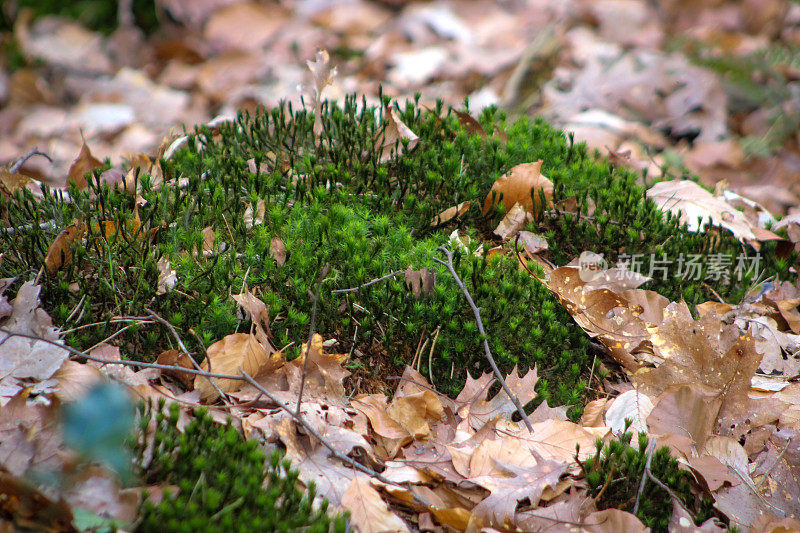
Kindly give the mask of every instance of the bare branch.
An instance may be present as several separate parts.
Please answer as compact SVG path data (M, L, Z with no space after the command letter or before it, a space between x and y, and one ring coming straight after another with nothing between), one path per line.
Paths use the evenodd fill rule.
M386 275L379 278L374 279L359 286L351 288L345 289L337 289L332 291L334 294L355 292L361 289L374 284L385 280L389 278L397 275L403 272L402 270L398 270Z
M103 364L117 364L127 366L132 366L146 368L153 368L168 371L182 372L209 378L244 380L241 375L222 374L207 372L200 370L191 369L175 365L165 365L153 363L146 363L137 361L106 359L93 356L64 344L37 336L13 331L0 327L0 333L4 333L9 336L0 341L0 345L8 338L15 336L42 341L68 351L74 355L89 360Z
M476 320L479 332L483 340L485 354L491 366L495 376L498 381L515 406L519 415L526 426L529 432L532 432L532 426L526 415L524 410L518 399L509 388L501 374L491 353L487 338L480 314L480 310L475 304L468 290L458 275L455 271L452 259L453 255L450 249L445 246L440 246L437 250L445 254L447 258L447 262L434 258L435 261L445 266L453 277L467 300L472 310Z
M9 172L13 174L18 172L23 165L32 157L36 155L40 155L46 157L52 164L53 160L47 154L42 152L38 150L38 147L33 147L28 153L21 157L9 168Z
M312 296L313 304L308 340L306 346L306 351L305 358L303 362L303 368L301 376L301 381L299 389L296 409L299 414L301 405L308 363L313 335L315 330L315 326L318 304L320 290L323 279L327 276L329 269L329 265L325 264L323 267L317 280L315 292Z

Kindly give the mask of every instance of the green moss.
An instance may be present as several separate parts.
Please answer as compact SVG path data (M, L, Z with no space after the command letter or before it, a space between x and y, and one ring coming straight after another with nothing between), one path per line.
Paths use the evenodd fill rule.
M195 410L193 419L181 433L177 428L179 409L177 404L172 404L168 412L163 410L163 401L155 411L152 459L145 460L146 438L143 434L136 448L140 473L145 482L175 485L178 491L166 491L158 504L145 497L141 505L137 531L143 532L254 531L306 531L313 532L346 531L344 516L328 517L326 500L315 506L315 489L312 483L306 492L298 488L298 475L277 451L267 459L255 441L247 441L228 423L225 427L215 423L205 410ZM148 407L141 410L141 427L144 434L153 417L153 409Z
M420 138L416 147L384 163L374 146L390 102L373 109L351 96L341 107L326 103L322 107L323 139L314 138L314 116L289 104L240 116L215 132L201 127L172 161L162 163L166 180L186 178L185 186L150 187L148 176L141 176L143 204L138 209L140 226L133 225L133 197L91 179L88 191L71 190L71 204L48 192L40 203L23 191L9 201L0 199L0 213L7 204L11 226L31 226L27 231L0 232L6 254L0 266L0 275L30 277L39 271L45 252L59 230L77 218L88 225L87 238L74 247L71 265L51 276L44 274L43 300L76 348L88 348L123 327L111 317L146 316L146 305L173 323L195 353L203 353L188 329L193 329L205 346L249 325L240 322L229 294L253 288L268 305L275 345L300 344L307 336L312 304L307 296L324 264L332 268L322 287L317 331L340 342L339 350L353 353L352 366L369 369L378 377L398 373L412 358L421 340L437 338L433 356L420 359L423 374L432 376L437 388L454 395L462 386L467 373L488 370L472 313L450 275L431 259L455 228L470 235L474 244L490 236L501 215L496 209L484 216L479 207L495 179L516 164L542 159L544 172L555 184L554 200L577 199L573 213L545 212L529 228L548 237L551 260L563 265L586 249L605 254L612 263L625 254L671 258L675 262L682 254L739 253L741 246L732 236L691 233L655 208L635 172L614 167L540 120L505 124L503 114L489 109L480 119L489 131L496 125L507 132L507 143L468 134L440 105L430 112L411 102L394 111ZM570 414L577 416L591 359L586 337L552 296L508 257L488 262L469 253L457 253L457 269L481 310L490 345L503 371L540 367L539 400L576 406ZM693 304L711 298L712 290L734 302L754 280L750 273L729 283L719 280L656 279L646 287ZM174 340L161 325L132 326L115 337L126 356L149 359ZM434 293L415 298L399 276L352 293L333 293L408 268L428 268L437 274ZM762 251L765 274L789 280L792 259L778 260L770 243ZM173 291L157 296L158 259L168 257L179 279ZM434 215L467 199L473 204L459 222L431 228ZM266 212L264 223L248 228L243 213L261 200ZM204 228L213 227L216 252L206 257L191 252L202 247ZM277 236L285 245L289 256L281 267L270 256L270 244ZM103 231L105 220L124 230ZM101 322L97 327L73 329L90 322ZM38 225L54 219L52 228Z
M595 498L599 510L614 508L632 512L638 500L638 508L635 514L644 524L655 532L667 532L673 509L672 499L669 493L648 478L643 489L639 494L641 481L644 475L648 456L648 437L643 433L639 434L637 449L629 445L633 434L626 429L618 440L614 439L605 444L599 439L596 446L597 452L595 456L579 463L589 487L590 495ZM712 499L698 494L698 489L693 486L691 473L680 469L678 461L672 456L669 447L664 446L653 452L650 465L651 474L669 488L692 514L697 526L714 515Z

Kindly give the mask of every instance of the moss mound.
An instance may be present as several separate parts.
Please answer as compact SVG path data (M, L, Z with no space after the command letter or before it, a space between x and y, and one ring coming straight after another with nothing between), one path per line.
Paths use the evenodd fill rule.
M145 460L146 445L142 440L136 448L141 477L150 483L161 483L177 486L177 491L165 491L160 502L154 503L146 495L141 506L137 532L272 531L343 532L346 528L344 516L328 517L326 500L314 506L315 490L313 483L305 492L298 489L298 475L276 451L268 460L255 441L246 441L232 425L220 426L202 409L195 410L192 420L182 434L177 428L179 413L178 404L172 404L166 413L162 402L155 411L155 430L151 460ZM148 407L142 410L141 426L144 434L153 417L153 409Z
M342 106L324 103L320 117L324 134L315 137L313 114L287 105L241 117L214 130L200 127L172 161L161 161L166 181L183 177L184 186L151 186L149 176L140 176L143 202L135 211L131 195L91 180L87 191L70 190L70 203L49 192L37 203L27 191L0 202L0 212L8 209L9 226L26 226L25 231L0 231L6 256L0 266L0 275L27 278L39 271L48 247L60 229L76 219L87 225L87 237L72 247L72 263L52 275L44 274L43 300L72 345L84 349L113 334L128 358L152 358L171 338L159 325L132 325L120 333L119 317L143 316L147 306L172 322L195 350L247 325L239 322L230 295L248 285L268 304L276 346L299 345L307 335L312 303L307 295L325 263L332 269L322 285L317 331L339 340L339 350L353 353L350 364L367 376L385 377L411 362L416 347L428 343L419 368L441 390L455 395L463 384L467 373L488 369L471 312L449 273L432 259L454 229L472 235L473 248L484 246L502 213L498 208L483 216L479 205L496 178L517 164L543 159L543 171L555 184L554 201L573 199L574 208L544 211L527 229L547 236L552 261L562 265L586 249L605 254L612 263L623 254L672 259L691 254L739 254L742 246L733 236L691 233L645 198L641 176L588 153L585 147L539 120L506 124L503 114L490 109L480 117L485 130L503 129L508 140L468 133L453 112L424 109L412 101L400 109L385 99L377 110L351 96ZM540 400L580 407L591 360L586 337L547 290L518 269L514 257L486 260L470 252L456 252L457 269L481 309L490 344L502 371L538 365ZM668 297L696 303L711 298L711 289L730 301L740 297L755 278L751 271L738 278L688 281L672 276L647 285ZM375 146L389 109L420 137L413 150L403 140L394 147L402 154L391 157ZM414 296L400 275L351 293L336 292L405 269L427 268L437 276L433 292ZM788 280L791 259L776 259L771 243L762 248L762 266L767 274ZM173 291L157 295L158 261L167 257L178 274ZM433 228L430 221L444 209L471 199L471 208L456 222ZM286 246L286 262L278 265L269 252L277 238ZM263 223L249 223L246 212L257 213L259 203L265 207ZM205 246L214 252L193 254Z
M692 516L697 526L715 515L712 499L699 494L699 489L693 487L692 473L681 469L678 462L671 454L670 447L664 446L653 452L648 450L649 440L644 433L639 434L637 447L631 446L632 433L626 430L621 436L606 443L598 441L596 445L597 452L595 456L580 463L592 497L597 498L596 503L600 510L614 508L634 513L644 524L655 532L666 532L673 512L672 495L648 478L640 491L640 486L647 466L651 475L669 489Z

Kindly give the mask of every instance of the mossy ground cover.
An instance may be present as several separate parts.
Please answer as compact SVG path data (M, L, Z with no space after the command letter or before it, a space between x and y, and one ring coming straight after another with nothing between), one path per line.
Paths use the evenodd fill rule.
M471 251L456 253L456 268L482 312L490 344L502 371L538 366L540 399L580 410L592 360L588 339L544 286L519 268L513 255L487 260L472 251L493 245L491 232L502 215L502 207L483 214L479 206L497 177L518 164L542 159L544 173L555 183L554 202L573 200L571 209L543 210L527 228L548 238L551 261L563 265L584 250L600 252L613 262L622 254L674 258L682 254L739 254L743 247L732 235L690 233L673 217L665 217L646 196L641 177L596 155L539 119L506 124L503 113L488 109L480 118L485 131L502 130L508 139L469 133L455 114L440 107L429 109L411 102L399 107L385 98L377 110L351 96L342 106L322 104L320 137L314 134L314 115L290 105L242 116L213 130L201 126L174 159L162 161L165 183L181 181L182 186L152 186L149 175L138 176L142 200L136 208L131 194L102 184L96 175L86 190L69 189L70 202L51 190L38 202L25 190L1 202L10 226L26 229L0 232L5 253L0 274L28 279L38 273L50 244L61 229L78 219L88 228L85 240L73 246L71 263L53 274L42 273L44 303L73 346L83 350L111 337L127 358L152 360L172 339L160 325L116 321L121 317L146 317L149 308L173 323L199 358L208 344L245 327L230 296L250 287L268 304L274 343L294 354L308 334L311 306L309 295L324 264L331 267L321 286L317 330L351 354L350 366L374 388L409 363L424 339L436 344L432 354L419 360L420 370L448 395L458 393L467 373L488 369L476 325L465 300L446 270L433 260L454 229L471 236ZM677 277L657 278L647 286L671 298L696 303L718 295L735 302L755 280L751 272L740 279L686 281ZM433 292L414 296L400 275L350 293L337 292L406 268L427 268L437 276ZM391 158L377 145L389 108L420 138L412 150L401 140ZM778 259L768 243L761 252L766 273L788 279L791 259ZM165 294L157 294L159 259L168 258L177 274L177 285ZM457 221L434 227L430 222L443 209L471 200L471 208ZM280 265L269 253L276 238L286 246L286 262ZM249 224L244 213L264 204L264 222ZM209 227L215 242L206 255L198 252L208 246Z
M306 492L298 489L298 475L276 450L268 459L255 440L246 441L233 425L219 426L205 410L195 410L193 419L183 431L178 429L179 405L174 403L166 410L163 401L155 408L150 405L142 409L140 421L143 438L134 446L138 473L141 478L151 483L165 483L171 485L156 504L149 497L143 498L137 532L257 531L275 531L342 532L346 530L345 518L342 514L331 518L327 513L328 501L315 502L315 490L312 484ZM152 421L156 430L148 435L147 427Z

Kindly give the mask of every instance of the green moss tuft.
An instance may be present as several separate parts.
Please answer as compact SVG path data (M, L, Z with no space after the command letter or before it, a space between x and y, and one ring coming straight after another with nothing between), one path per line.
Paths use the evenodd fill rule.
M315 506L315 489L312 483L306 492L298 488L298 475L277 451L267 459L255 441L247 441L230 425L222 426L214 422L206 410L196 410L193 418L182 433L177 428L179 406L173 403L166 413L162 402L156 410L152 457L145 466L145 432L153 417L152 406L141 409L143 435L136 449L140 474L148 483L160 483L178 486L177 492L166 491L158 504L144 497L141 507L137 532L255 531L304 531L315 532L346 531L344 516L328 517L326 500Z
M648 478L640 495L639 490L647 462L649 440L643 432L639 434L637 447L631 446L632 433L626 430L620 437L605 443L599 440L596 445L597 452L595 456L579 463L589 487L590 495L595 498L598 509L616 508L633 513L638 498L639 504L636 515L644 524L655 532L667 532L673 506L670 494ZM696 526L715 515L712 499L698 494L697 489L693 488L691 473L681 469L677 460L672 456L669 448L665 446L653 452L650 467L651 474L669 488L693 515Z

